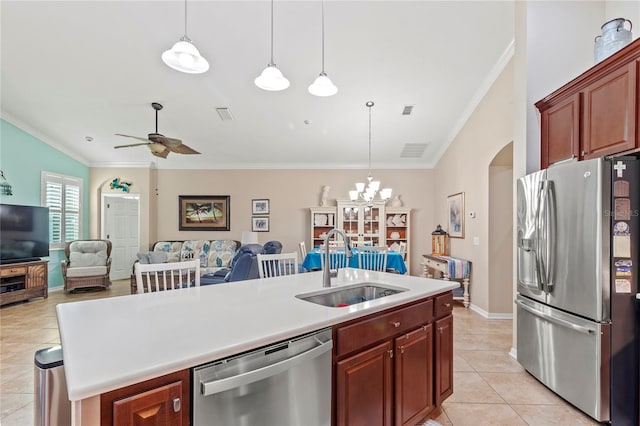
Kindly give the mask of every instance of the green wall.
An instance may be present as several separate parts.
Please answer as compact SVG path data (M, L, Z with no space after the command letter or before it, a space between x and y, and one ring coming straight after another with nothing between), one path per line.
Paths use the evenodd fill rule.
M58 173L83 179L83 199L84 209L82 234L85 239L89 234L89 167L50 146L1 118L0 120L0 168L11 185L13 190L13 196L0 196L0 202L11 204L30 205L41 205L41 171ZM61 273L60 262L65 258L63 250L51 250L49 259L49 288L63 286L63 279Z

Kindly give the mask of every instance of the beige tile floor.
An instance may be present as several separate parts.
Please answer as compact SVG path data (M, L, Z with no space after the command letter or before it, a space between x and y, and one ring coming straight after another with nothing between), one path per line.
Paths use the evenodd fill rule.
M511 320L487 320L475 313L462 307L455 307L454 312L454 393L431 418L444 425L464 426L497 425L534 425L538 426L565 425L593 425L597 424L555 395L525 372L519 364L508 355L511 346L512 324ZM129 280L114 281L110 289L72 293L52 292L48 299L37 298L25 303L12 304L0 308L0 425L5 426L33 426L33 355L36 350L59 344L55 306L60 303L129 294Z

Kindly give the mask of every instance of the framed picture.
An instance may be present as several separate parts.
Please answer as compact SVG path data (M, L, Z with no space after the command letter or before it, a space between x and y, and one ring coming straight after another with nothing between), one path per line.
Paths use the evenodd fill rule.
M449 226L448 227L449 236L453 238L464 238L464 193L460 193L454 194L447 197L448 219Z
M230 231L230 196L215 196L201 195L203 196L179 195L179 230L223 231Z
M269 199L253 199L252 202L252 214L257 215L269 214L270 213L269 208Z
M269 230L269 218L267 217L252 217L252 231L255 232L268 232Z

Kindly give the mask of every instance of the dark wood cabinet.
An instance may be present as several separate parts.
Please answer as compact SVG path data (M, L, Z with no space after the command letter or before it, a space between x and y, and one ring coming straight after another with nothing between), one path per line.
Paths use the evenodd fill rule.
M190 400L189 396L190 388L189 370L184 370L156 378L110 392L101 395L101 426L135 426L139 425L186 426L190 425Z
M452 345L452 308L453 296L450 291L442 295L338 325L334 330L334 402L335 424L341 426L365 424L370 425L413 425L423 419L451 393L441 392L435 378L435 372L451 369L451 374L447 376L449 390L453 390L452 375L453 358ZM435 336L434 312L450 321L441 323L449 328L445 329L442 341L438 341ZM440 356L436 354L434 349L438 344L441 350ZM440 399L434 397L440 391ZM447 350L447 343L452 346ZM444 366L435 365L442 362Z
M435 359L434 364L436 369L435 374L435 404L439 405L449 396L453 393L453 316L450 314L445 317L435 322Z
M392 422L393 397L392 366L393 348L391 342L386 342L340 361L336 365L336 380L335 389L337 402L336 411L336 424L340 426L354 425L391 426Z
M576 94L559 103L548 108L541 113L541 162L546 165L573 158L578 158L580 153L579 141L580 123L580 95Z
M414 425L434 409L434 388L433 365L431 361L434 355L433 350L433 327L431 323L395 339L395 376L396 380L395 393L395 426Z
M640 149L639 125L640 121L640 83L638 82L640 62L640 38L594 66L535 104L541 115L541 168L545 168L554 163L574 158L578 160L582 160L636 151Z
M31 261L4 265L0 265L0 305L26 300L36 297L48 297L48 261Z
M580 156L584 159L597 158L630 150L636 148L636 105L638 97L637 86L637 61L618 69L604 76L585 88L583 92L583 150Z

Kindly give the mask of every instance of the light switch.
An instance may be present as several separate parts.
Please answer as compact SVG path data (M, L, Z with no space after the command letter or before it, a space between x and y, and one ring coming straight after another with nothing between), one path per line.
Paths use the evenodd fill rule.
M473 237L473 245L477 245L476 246L480 245L480 238L478 237Z

